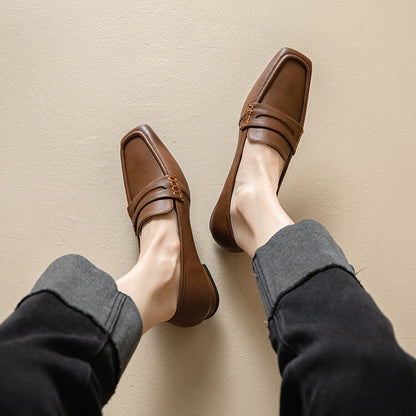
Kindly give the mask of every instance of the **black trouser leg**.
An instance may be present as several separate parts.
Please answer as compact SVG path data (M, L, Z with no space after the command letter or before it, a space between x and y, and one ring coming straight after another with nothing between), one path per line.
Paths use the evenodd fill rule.
M140 315L131 299L118 291L112 278L81 257L72 255L58 259L45 272L27 297L21 302L16 310L0 327L0 416L17 415L101 415L101 409L113 393L121 374L139 341L142 329Z
M416 416L416 371L415 360L404 352L397 343L390 322L380 311L372 299L348 273L339 268L331 268L316 274L295 289L290 291L282 297L269 324L271 341L278 353L279 366L282 376L281 416L307 415L402 416Z
M416 361L401 349L397 343L390 323L356 279L352 268L341 251L324 228L318 223L307 220L293 226L286 227L256 252L253 265L264 305L269 318L270 340L278 355L279 366L282 376L281 405L281 416L314 415L394 416L416 416Z

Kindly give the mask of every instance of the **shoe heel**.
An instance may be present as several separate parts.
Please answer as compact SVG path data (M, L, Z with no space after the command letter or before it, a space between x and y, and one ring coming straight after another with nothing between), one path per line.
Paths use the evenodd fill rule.
M209 228L212 236L218 245L227 251L237 253L244 252L236 243L232 231L222 217L218 215L218 211L217 213L215 207L211 214L209 225Z
M215 314L218 309L219 303L219 294L215 283L208 268L205 264L202 264L210 281L215 292L216 300L216 304L212 311L209 314L205 319L209 319L210 318Z

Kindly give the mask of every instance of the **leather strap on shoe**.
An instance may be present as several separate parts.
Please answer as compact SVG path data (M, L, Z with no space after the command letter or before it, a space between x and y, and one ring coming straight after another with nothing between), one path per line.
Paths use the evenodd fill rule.
M165 176L158 178L150 183L137 194L128 205L127 210L133 224L136 235L139 236L141 228L144 222L156 215L166 213L173 209L173 205L172 203L167 206L171 208L166 209L166 204L153 205L151 210L147 209L150 203L157 201L169 199L174 199L179 201L183 201L185 195L189 200L189 195L185 187L181 186L176 176L165 175Z
M287 143L290 147L291 153L295 154L298 143L303 132L303 128L301 124L286 114L271 106L261 103L253 102L248 105L245 113L241 119L239 125L240 129L243 130L250 128L261 128L271 130L277 133L284 138ZM274 135L269 138L264 136L260 140L280 151L281 143L277 143L276 140L272 140ZM287 153L286 149L281 153Z

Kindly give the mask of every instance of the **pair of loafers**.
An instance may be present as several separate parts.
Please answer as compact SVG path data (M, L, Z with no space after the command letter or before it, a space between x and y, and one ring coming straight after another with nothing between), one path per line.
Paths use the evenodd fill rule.
M169 322L175 325L187 327L196 325L214 315L218 307L219 301L218 291L207 267L200 262L193 239L189 216L190 192L185 176L174 158L151 128L146 125L142 125L128 132L121 142L121 159L124 182L128 205L128 213L132 221L135 233L139 237L143 225L152 218L175 211L177 216L180 240L180 287L176 312ZM277 187L278 191L291 159L295 153L303 130L311 77L311 62L307 57L292 49L282 48L271 61L253 87L243 106L239 124L239 137L235 156L225 183L210 220L210 230L216 242L228 251L241 252L234 238L230 216L230 203L235 181L245 142L249 141L269 145L278 152L285 161L284 169Z

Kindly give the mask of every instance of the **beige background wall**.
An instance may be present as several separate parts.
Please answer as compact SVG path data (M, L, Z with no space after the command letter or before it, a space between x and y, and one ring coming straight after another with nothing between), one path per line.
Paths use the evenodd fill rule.
M193 194L192 221L201 258L209 265L221 293L221 306L215 318L194 329L178 329L164 323L144 337L110 404L105 408L105 415L274 415L278 413L280 378L263 322L265 317L246 256L229 254L217 248L208 231L208 220L235 150L238 115L247 93L265 65L282 45L297 48L313 59L314 71L305 133L280 195L284 206L295 219L314 218L326 225L360 273L359 278L394 324L398 340L409 353L416 354L415 184L416 68L415 35L416 2L412 0L330 1L206 1L3 1L0 15L1 105L1 194L1 267L0 316L5 318L52 260L71 251L82 254L117 278L133 265L137 257L137 244L127 215L119 158L119 140L129 129L143 122L152 125L183 167Z

